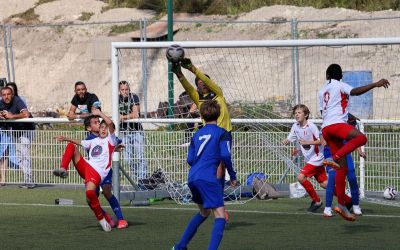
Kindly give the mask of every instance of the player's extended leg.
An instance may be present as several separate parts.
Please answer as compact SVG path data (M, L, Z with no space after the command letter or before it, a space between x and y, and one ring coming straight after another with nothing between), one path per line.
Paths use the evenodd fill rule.
M210 241L209 245L208 250L214 250L218 249L219 246L222 239L225 226L226 222L225 217L225 211L224 207L219 207L215 209L213 209L213 211L215 218Z
M186 227L184 232L180 240L173 248L174 250L178 250L187 249L187 246L190 241L193 237L197 231L198 228L208 217L210 215L211 209L204 209L202 204L198 204L199 209L199 213L198 213L192 217L192 218Z
M68 143L66 147L63 155L61 161L61 168L53 170L53 174L62 178L66 178L68 175L68 171L69 165L72 159L74 165L78 171L78 172L83 179L84 177L84 169L82 169L78 166L78 162L80 161L82 157L81 154L75 145L71 143Z
M341 128L337 134L342 139L347 141L346 144L333 154L333 160L337 160L341 158L343 158L347 155L351 153L356 149L366 144L367 142L367 137L362 133L361 132L350 125L346 124L340 124Z

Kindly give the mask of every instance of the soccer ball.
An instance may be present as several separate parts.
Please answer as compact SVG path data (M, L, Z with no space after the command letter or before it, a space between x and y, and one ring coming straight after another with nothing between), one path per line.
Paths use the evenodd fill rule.
M397 194L397 192L395 188L390 186L388 187L386 187L383 193L383 197L388 200L394 200Z
M184 50L180 45L174 44L167 48L166 52L166 56L168 60L169 61L173 63L177 63L183 59L185 55Z

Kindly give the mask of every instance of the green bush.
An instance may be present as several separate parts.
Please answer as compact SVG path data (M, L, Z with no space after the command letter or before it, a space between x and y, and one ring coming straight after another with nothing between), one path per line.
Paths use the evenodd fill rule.
M139 23L137 22L130 22L130 23L123 25L113 25L111 28L111 34L119 34L134 31L139 29Z

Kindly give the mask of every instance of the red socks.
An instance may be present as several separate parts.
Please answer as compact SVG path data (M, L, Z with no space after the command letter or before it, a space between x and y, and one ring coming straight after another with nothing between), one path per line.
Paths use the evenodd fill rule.
M310 181L306 180L300 184L305 188L305 189L310 196L312 200L316 202L320 202L320 198L317 194Z
M352 202L352 198L346 194L345 194L344 198L345 200L345 204L353 203ZM336 190L334 190L334 195L337 196Z
M98 220L104 219L103 218L103 211L100 205L96 192L93 190L86 190L86 195L89 206L91 208L95 215Z
M359 147L360 147L366 144L367 142L367 137L363 134L362 134L348 141L347 142L341 149L337 151L335 155L333 156L333 160L335 160L335 161L341 158L347 156L345 155L349 154Z
M345 183L346 175L348 170L347 166L343 167L339 168L341 169L336 170L335 185L335 190L337 195L338 203L342 205L345 205L346 201L345 187Z
M65 151L62 157L61 164L61 168L68 170L69 164L72 159L74 155L75 149L75 145L71 143L68 143L66 147Z

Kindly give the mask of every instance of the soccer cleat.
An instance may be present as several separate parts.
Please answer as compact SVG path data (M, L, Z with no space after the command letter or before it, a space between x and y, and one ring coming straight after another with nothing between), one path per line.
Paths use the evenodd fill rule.
M104 219L99 220L99 222L102 228L105 232L109 232L111 231L111 227L109 223L108 223L104 217L102 218Z
M334 209L334 211L340 215L346 220L351 221L355 221L355 216L349 212L349 210L344 206L340 204L338 204Z
M111 227L112 228L114 228L116 225L114 221L110 216L108 213L103 214L104 217Z
M359 205L353 205L353 213L357 216L361 216L362 215L362 211Z
M345 203L346 208L350 211L353 206L353 203L351 202L347 202L349 203Z
M331 157L327 158L323 161L323 165L325 166L329 166L333 169L336 170L340 169L340 165L331 158L329 158Z
M307 210L308 212L312 212L313 213L317 211L323 204L321 201L317 203L318 202L312 201L310 206Z
M62 178L67 178L68 174L67 170L63 168L58 168L60 169L54 169L53 172L54 175L59 177Z
M117 228L119 229L123 229L128 227L128 222L125 220L119 220L118 223Z
M332 210L330 207L325 207L323 214L323 217L327 218L332 217L333 217Z

